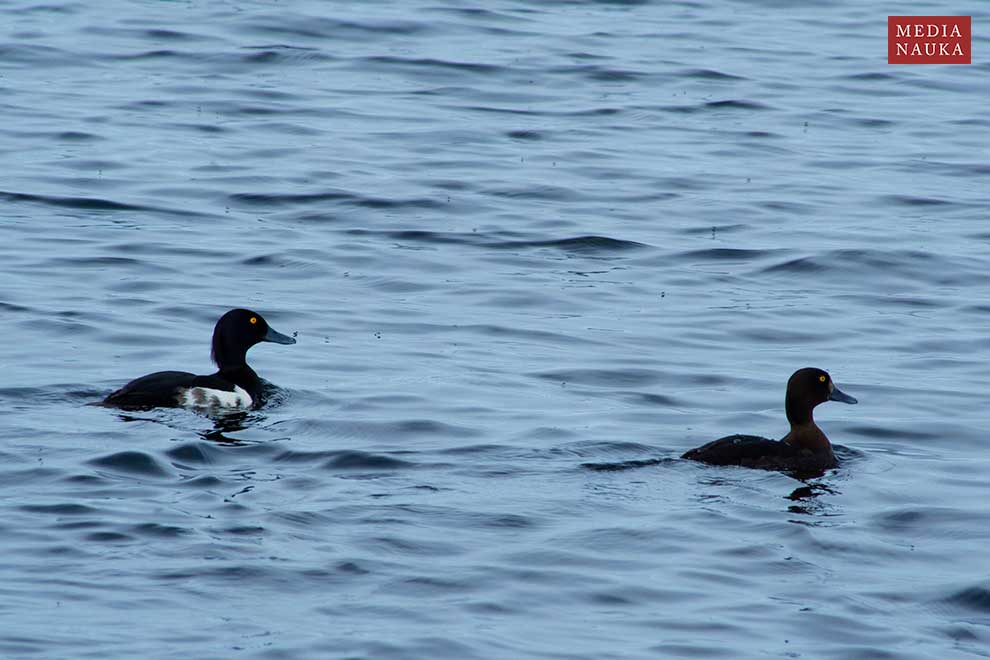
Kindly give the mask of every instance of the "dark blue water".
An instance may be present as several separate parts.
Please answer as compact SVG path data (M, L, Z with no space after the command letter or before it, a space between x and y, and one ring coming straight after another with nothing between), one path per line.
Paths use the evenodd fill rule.
M770 0L669 2L148 2L125 3L8 2L0 6L0 438L0 656L67 658L957 658L990 656L990 368L990 94L986 11L974 14L973 66L887 66L886 15L976 12L946 2L870 3L841 0L804 7ZM235 305L255 308L299 344L257 346L250 355L256 370L280 389L262 411L214 418L177 409L125 414L87 405L137 375L164 368L209 372L209 340L216 317ZM700 466L675 459L686 449L731 432L784 435L783 388L789 373L802 366L825 367L860 406L822 405L816 419L842 451L843 467L807 484L777 473Z

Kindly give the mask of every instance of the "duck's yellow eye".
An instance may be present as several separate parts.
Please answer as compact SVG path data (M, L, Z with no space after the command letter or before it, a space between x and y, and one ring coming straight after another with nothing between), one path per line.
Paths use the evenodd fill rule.
M253 324L257 324L258 320L257 317L251 317L250 319L250 323ZM821 378L824 380L824 377Z
M820 381L824 383L825 381L826 383L827 378L825 375L821 375L819 378ZM252 319L252 322L254 322L254 319Z

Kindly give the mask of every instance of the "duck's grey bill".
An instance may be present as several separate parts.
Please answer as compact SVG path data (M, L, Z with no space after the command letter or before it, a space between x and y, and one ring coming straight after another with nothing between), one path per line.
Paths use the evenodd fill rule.
M296 339L278 332L269 327L266 334L261 341L271 342L281 344L296 344Z
M830 400L850 404L854 404L858 403L857 399L840 391L838 388L833 386L833 389L829 397Z

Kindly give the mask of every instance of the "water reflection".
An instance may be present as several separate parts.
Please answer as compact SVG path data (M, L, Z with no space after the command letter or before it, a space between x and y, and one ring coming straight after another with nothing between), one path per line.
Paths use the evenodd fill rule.
M825 502L819 499L822 494L836 495L840 492L832 487L819 482L805 484L793 490L786 498L794 503L786 509L792 513L812 516L819 515L827 515L827 506Z
M205 419L212 423L211 427L196 432L202 439L226 445L237 446L247 444L244 440L231 436L230 434L241 432L254 426L265 417L257 413L246 411L213 411L204 415ZM139 415L132 412L118 412L117 416L121 421L130 423L137 422L149 422L184 431L189 431L188 419L183 415L181 422L175 419L176 414L181 415L188 411L180 411L165 409L159 409L155 411L150 411L145 415Z
M244 410L235 412L228 412L211 417L214 423L214 428L199 432L200 437L209 441L230 445L244 445L243 441L237 438L231 437L226 434L242 431L249 427L249 423L260 416L252 415Z

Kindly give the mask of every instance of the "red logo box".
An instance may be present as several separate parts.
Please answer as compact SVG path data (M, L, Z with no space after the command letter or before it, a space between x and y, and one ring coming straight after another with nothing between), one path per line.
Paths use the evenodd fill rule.
M888 64L971 64L971 16L888 16Z

